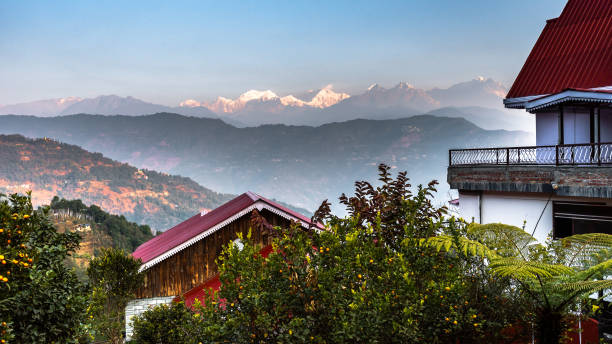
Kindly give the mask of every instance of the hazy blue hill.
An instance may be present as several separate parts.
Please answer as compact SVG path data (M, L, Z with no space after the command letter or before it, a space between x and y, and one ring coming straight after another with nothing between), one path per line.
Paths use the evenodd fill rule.
M22 116L0 116L0 133L18 133L32 137L52 137L61 141L79 145L88 150L100 152L109 157L143 168L187 176L212 189L228 193L239 193L249 190L305 208L314 209L325 198L335 199L340 193L350 191L355 180L375 178L377 164L384 161L399 170L407 170L414 183L425 183L432 179L443 181L442 192L446 189L445 177L449 148L493 146L515 146L529 143L532 138L528 133L498 130L490 131L482 129L462 118L453 118L425 115L393 120L356 120L327 124L317 127L277 125L265 125L257 127L237 128L216 119L197 118L165 113L144 116L114 116L78 115L50 118L41 118Z
M426 114L445 117L459 117L464 118L476 124L483 129L493 130L501 127L514 130L528 130L533 131L535 127L535 117L523 111L507 109L498 109L474 106L459 107L449 106L432 110Z

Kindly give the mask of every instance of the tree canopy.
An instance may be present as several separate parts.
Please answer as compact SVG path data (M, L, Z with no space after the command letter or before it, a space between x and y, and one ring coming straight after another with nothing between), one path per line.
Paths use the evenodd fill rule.
M30 195L24 196L14 195L8 196L0 195L0 293L0 315L2 329L0 337L3 342L34 343L75 343L84 332L85 314L88 297L86 287L77 278L76 274L64 266L64 260L75 251L79 243L79 235L74 233L58 233L47 218L48 208L33 211Z

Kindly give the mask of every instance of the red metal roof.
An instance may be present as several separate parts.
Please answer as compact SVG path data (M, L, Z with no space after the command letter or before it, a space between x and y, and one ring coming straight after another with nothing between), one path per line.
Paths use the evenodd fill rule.
M132 254L133 257L141 259L144 264L159 256L171 250L197 236L207 231L257 202L263 202L272 208L304 222L310 225L310 220L305 216L280 205L256 194L251 192L247 192L239 196L211 211L203 215L198 214L177 225L157 236L139 246ZM317 228L323 228L322 224L317 224Z
M508 94L506 98L514 98L557 93L568 88L581 88L588 89L612 85L612 0L569 0L560 17L548 21Z

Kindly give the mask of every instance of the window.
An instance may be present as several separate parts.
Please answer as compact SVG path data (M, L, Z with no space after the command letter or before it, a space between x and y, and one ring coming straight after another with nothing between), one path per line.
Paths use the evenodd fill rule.
M596 233L605 233L612 234L612 206L609 206L604 203L593 203L563 202L555 201L553 204L553 230L554 238L561 238L575 234Z

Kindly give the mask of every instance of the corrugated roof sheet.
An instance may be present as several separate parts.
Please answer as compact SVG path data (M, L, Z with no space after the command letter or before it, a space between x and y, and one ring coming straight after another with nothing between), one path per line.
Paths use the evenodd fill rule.
M304 222L310 225L310 219L303 215L291 210L263 197L251 192L247 192L235 198L213 210L203 215L198 214L177 225L157 236L139 246L132 254L133 257L141 259L144 264L159 256L171 250L197 236L205 232L259 201L263 202L280 212L287 214ZM316 227L323 228L319 223Z
M612 85L612 0L569 0L559 18L549 20L532 50L506 98L514 98L557 93L568 88L581 88L588 89Z

